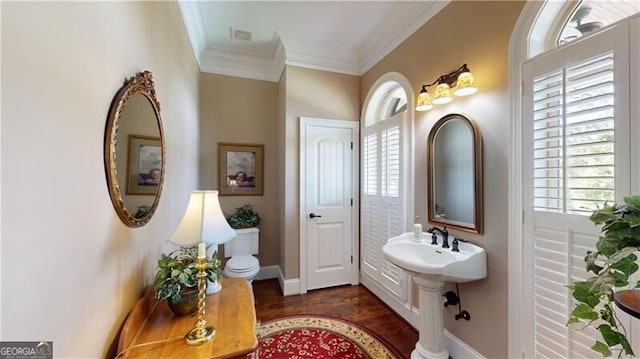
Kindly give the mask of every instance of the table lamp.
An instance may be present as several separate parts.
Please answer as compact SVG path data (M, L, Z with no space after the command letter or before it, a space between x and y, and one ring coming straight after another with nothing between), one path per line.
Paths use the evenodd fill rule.
M190 247L202 242L209 244L213 247L212 252L216 250L218 245L227 242L236 236L236 232L229 226L221 209L218 197L218 191L206 190L196 190L191 192L189 202L185 213L181 221L169 241L177 245L185 247ZM211 294L220 291L222 287L216 278L215 282L208 281L206 290L207 294Z

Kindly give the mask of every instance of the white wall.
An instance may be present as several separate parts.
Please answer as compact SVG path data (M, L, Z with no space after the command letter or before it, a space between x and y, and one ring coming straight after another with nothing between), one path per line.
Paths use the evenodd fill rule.
M197 185L198 143L198 71L176 2L2 3L2 113L1 151L2 157L2 308L2 340L53 340L55 358L69 357L94 358L107 356L125 317L152 277L158 256L186 207L189 191ZM158 210L150 223L140 229L129 229L121 223L112 206L107 189L103 159L103 139L107 114L111 99L127 77L146 69L153 72L166 135L167 154L165 186Z

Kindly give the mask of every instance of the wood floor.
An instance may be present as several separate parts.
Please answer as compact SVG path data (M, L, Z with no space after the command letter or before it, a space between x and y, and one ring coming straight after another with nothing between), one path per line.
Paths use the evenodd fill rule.
M256 305L256 312L258 321L266 321L284 316L300 314L315 314L333 316L351 321L365 327L384 339L408 359L418 339L418 332L409 324L362 285L354 286L346 286L310 291L307 294L283 297L277 279L253 281L253 286Z

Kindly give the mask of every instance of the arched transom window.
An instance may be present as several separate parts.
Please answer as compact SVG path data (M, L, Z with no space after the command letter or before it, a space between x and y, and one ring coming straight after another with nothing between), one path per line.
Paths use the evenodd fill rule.
M640 1L581 1L576 3L569 3L569 9L572 9L566 17L562 29L557 36L555 41L558 46L575 40L581 37L586 36L620 20L640 12Z
M389 238L407 231L413 204L409 196L412 184L411 172L412 142L411 112L406 109L412 108L408 102L412 97L411 86L406 78L398 73L389 73L381 77L372 87L366 99L361 125L361 227L361 273L369 280L379 283L401 301L408 299L407 277L401 269L384 260L382 253L382 247Z

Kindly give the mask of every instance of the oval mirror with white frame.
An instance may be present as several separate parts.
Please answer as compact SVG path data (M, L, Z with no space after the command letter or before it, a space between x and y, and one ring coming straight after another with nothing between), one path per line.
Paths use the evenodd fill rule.
M428 154L427 173L428 177L428 222L468 232L481 234L483 229L483 218L482 149L481 136L478 128L470 118L461 114L448 114L437 121L429 133L427 150Z
M165 141L160 112L160 105L157 99L151 72L144 71L127 80L117 93L112 101L107 120L104 145L104 159L107 182L111 199L118 216L128 227L141 227L151 219L158 205L163 185L165 162Z

